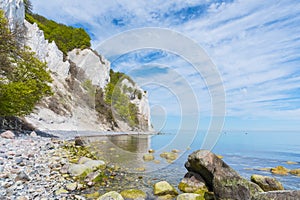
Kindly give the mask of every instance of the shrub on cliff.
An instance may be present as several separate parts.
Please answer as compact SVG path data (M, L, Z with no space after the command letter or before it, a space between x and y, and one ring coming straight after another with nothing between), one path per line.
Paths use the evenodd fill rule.
M91 40L90 36L86 33L84 29L80 28L76 28L62 24L57 23L52 20L49 20L44 17L37 14L34 14L26 13L26 20L31 23L36 23L40 29L44 31L45 38L50 42L55 41L55 42L58 47L66 56L69 51L70 51L76 48L78 48L82 49L87 48L91 46L90 40L91 42Z
M10 31L8 27L8 22L2 10L0 10L0 117L13 116L20 116L28 114L31 112L37 102L45 95L51 94L51 87L47 84L51 82L51 77L46 68L46 64L38 60L32 52L31 52L18 41L19 37L23 37L19 30Z

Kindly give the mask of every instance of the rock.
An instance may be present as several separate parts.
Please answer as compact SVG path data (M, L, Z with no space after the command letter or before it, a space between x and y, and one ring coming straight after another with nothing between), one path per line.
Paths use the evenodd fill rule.
M24 181L22 182L30 181L30 179L26 173L22 171L20 172L19 172L15 179L15 181Z
M217 155L217 156L219 159L223 159L225 157L221 155Z
M181 152L177 149L174 149L173 148L172 153L178 153Z
M290 174L298 176L300 176L300 169L292 169L294 170L290 170Z
M285 190L283 191L273 191L260 193L256 195L253 199L254 200L299 200L300 198L300 191Z
M169 160L172 161L177 159L178 155L177 153L171 152L163 152L165 153L161 153L160 156L161 157L167 159L165 160Z
M65 185L65 187L68 191L72 191L76 190L77 186L77 183L69 183Z
M75 145L78 146L84 146L84 142L83 141L80 137L76 136L75 139Z
M189 156L185 166L189 172L193 172L198 174L202 177L206 184L209 190L214 192L216 199L251 199L255 194L259 192L263 192L261 188L257 185L241 177L237 172L227 165L224 161L219 158L214 154L207 150L199 150L189 155Z
M186 193L194 193L203 194L203 193L208 191L207 186L206 188L205 182L201 176L200 175L193 172L188 172L181 181L178 186L179 190Z
M295 165L300 163L292 161L291 161L287 161L286 164L291 165Z
M176 200L204 200L206 199L202 196L198 194L192 193L183 193L185 194L181 194L177 196Z
M122 196L122 195L117 192L113 191L112 191L110 192L109 192L99 197L98 200L124 200Z
M57 195L57 196L62 194L66 194L69 192L63 188L61 188L55 191L55 195Z
M120 193L124 199L133 200L142 200L146 199L147 196L146 193L140 190L134 189L128 189L130 190L125 190Z
M14 139L15 138L15 134L11 131L6 131L0 134L2 135L0 135L2 138L9 139Z
M86 197L89 199L95 199L100 197L100 196L99 192L93 192L95 193L87 194L86 193Z
M284 189L281 183L275 179L276 178L266 176L258 175L252 175L251 177L251 181L255 183L261 187L265 192L270 191L280 190L284 190Z
M82 174L87 171L88 171L92 169L88 166L84 164L71 164L68 169L68 173L72 176L78 176Z
M286 168L282 166L278 166L274 168L271 168L271 172L275 174L282 175L288 175L289 170Z
M84 182L89 183L90 182L94 182L94 180L101 174L98 172L92 172L90 173L85 177Z
M37 137L37 135L35 131L32 131L30 134L31 137Z
M149 148L148 153L155 153L155 150L154 149L150 149Z
M91 161L93 159L85 157L81 157L78 161L78 164L84 164L88 161Z
M100 160L91 160L84 163L84 165L85 165L91 169L93 170L100 169L105 169L106 165L104 161Z
M146 161L153 161L155 158L153 154L150 153L148 154L143 155L143 160Z
M178 195L178 193L174 187L167 182L165 181L160 181L162 182L155 183L154 186L154 194L159 196L170 195L174 196Z
M265 171L270 172L271 170L271 168L260 168L256 170L261 171Z

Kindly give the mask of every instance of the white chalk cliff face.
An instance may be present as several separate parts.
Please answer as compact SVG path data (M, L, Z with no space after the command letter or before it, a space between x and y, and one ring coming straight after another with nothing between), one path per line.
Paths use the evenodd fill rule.
M49 69L53 80L51 85L54 95L43 99L35 108L33 113L24 118L34 126L43 131L52 130L79 131L104 131L108 130L123 131L131 130L131 127L119 124L119 128L114 127L113 123L106 120L95 111L95 97L90 95L90 91L84 87L85 80L91 80L92 84L101 88L104 90L105 86L109 83L110 79L109 73L110 69L110 62L100 55L91 49L75 49L69 53L65 60L63 54L58 48L54 41L50 43L45 39L43 31L39 29L36 24L31 24L25 20L25 9L23 0L0 0L0 9L4 10L6 16L9 20L12 29L15 23L24 25L27 31L26 40L25 44L30 47L40 60L47 63ZM149 104L146 94L142 92L143 95L141 99L133 99L132 102L137 105L139 112L139 117L141 124L140 130L146 131L151 130L151 121ZM143 91L136 85L134 85L138 90Z

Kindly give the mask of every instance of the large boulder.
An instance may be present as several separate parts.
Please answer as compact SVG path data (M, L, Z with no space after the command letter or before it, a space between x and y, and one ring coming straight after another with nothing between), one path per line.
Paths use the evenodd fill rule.
M256 195L253 199L254 200L299 200L300 198L300 191L297 191L286 190L282 191L273 191L260 193Z
M266 176L258 175L255 174L251 176L251 181L255 183L261 187L265 192L269 191L284 190L284 189L281 183L275 179L276 178Z
M243 178L234 170L230 167L223 161L214 154L207 150L199 150L189 155L189 156L185 166L189 172L193 172L198 174L202 177L206 184L209 190L214 192L216 199L234 199L238 200L243 199L251 199L257 193L263 191L259 186Z
M188 172L181 181L178 186L179 190L186 193L199 193L201 194L207 191L208 191L207 186L206 188L205 182L202 177L198 174L193 172Z

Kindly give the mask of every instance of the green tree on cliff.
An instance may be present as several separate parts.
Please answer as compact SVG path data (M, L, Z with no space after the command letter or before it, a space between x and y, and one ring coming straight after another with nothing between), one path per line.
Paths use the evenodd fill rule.
M33 53L29 51L29 49L21 45L18 41L18 37L21 33L15 33L9 30L7 21L2 10L0 10L0 116L4 117L9 116L20 116L28 114L32 111L35 105L43 96L51 94L51 87L48 85L51 81L51 77L46 69L47 65L37 59Z

